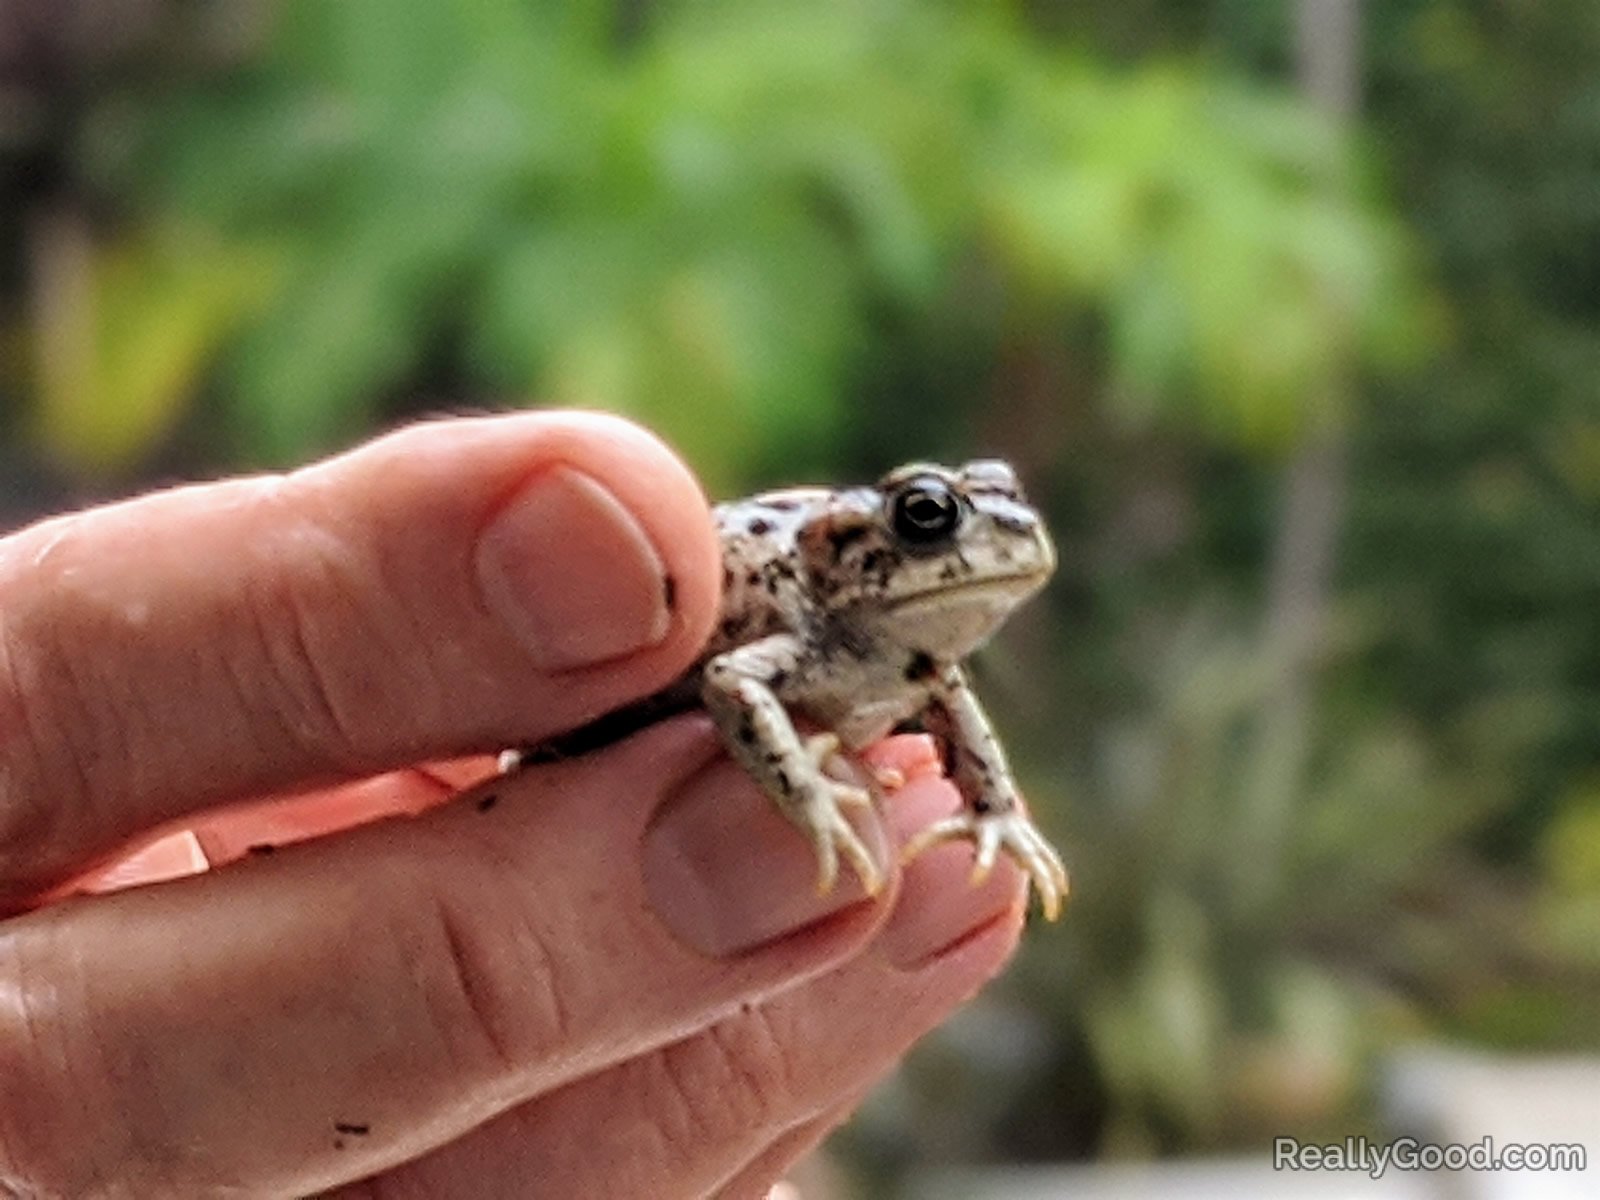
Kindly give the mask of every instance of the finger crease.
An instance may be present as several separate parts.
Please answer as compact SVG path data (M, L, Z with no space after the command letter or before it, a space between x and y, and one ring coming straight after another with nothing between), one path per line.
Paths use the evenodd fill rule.
M455 993L463 1002L472 1020L472 1027L482 1035L483 1042L489 1047L497 1066L506 1072L512 1068L513 1061L508 1042L494 1013L486 982L462 924L448 904L440 904L439 920Z
M515 938L504 938L516 953L506 960L489 961L483 953L482 916L463 917L456 906L443 900L435 905L453 991L486 1045L501 1076L507 1078L557 1053L577 1036L559 970L542 934L531 928Z
M666 1048L659 1057L661 1076L671 1099L662 1123L665 1143L680 1155L688 1155L777 1126L784 1097L790 1094L790 1072L782 1045L763 1010L757 1006L714 1025L695 1038Z
M78 739L49 721L39 704L29 699L24 673L29 659L26 648L17 646L15 630L0 619L0 717L19 731L24 767L14 769L11 754L0 754L0 852L9 856L25 846L46 844L56 822L67 812L80 812L93 794L85 755ZM56 656L61 665L56 675L75 695L81 692L72 655Z
M334 685L314 649L308 630L309 611L297 588L287 587L269 605L258 602L249 606L256 634L262 647L262 660L269 665L278 684L278 710L270 715L303 750L314 755L326 754L352 767L357 766L354 727L334 699ZM269 613L282 614L276 620Z

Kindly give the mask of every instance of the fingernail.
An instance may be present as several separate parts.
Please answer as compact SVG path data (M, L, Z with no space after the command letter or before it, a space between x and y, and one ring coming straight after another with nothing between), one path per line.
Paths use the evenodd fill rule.
M809 839L782 816L738 766L722 760L702 772L666 801L645 837L644 880L648 899L661 920L684 942L711 957L726 958L751 951L860 903L866 896L849 862L841 858L838 878L829 894L817 895L817 861ZM851 820L879 864L886 862L888 840L875 814L852 813Z
M894 912L877 937L876 950L891 965L904 972L922 969L1022 902L1024 897L1022 876L1010 861L1002 858L984 882L974 887L971 882L972 846L964 841L933 847L905 867ZM961 800L953 784L939 777L914 781L895 797L888 816L889 833L897 846L903 846L929 824L954 812Z
M618 658L660 643L670 628L663 562L646 533L627 508L593 477L571 467L559 466L541 472L516 495L481 535L476 550L476 567L488 606L523 638L538 665L550 671L571 669Z

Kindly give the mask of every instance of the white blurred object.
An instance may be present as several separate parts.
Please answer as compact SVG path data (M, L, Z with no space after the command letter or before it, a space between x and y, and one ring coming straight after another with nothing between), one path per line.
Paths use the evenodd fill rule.
M1462 1049L1426 1046L1395 1055L1384 1074L1381 1092L1384 1119L1389 1132L1436 1144L1470 1144L1491 1136L1496 1146L1578 1144L1587 1150L1586 1171L1463 1171L1438 1173L1450 1179L1449 1190L1438 1194L1464 1200L1592 1200L1600 1195L1600 1058L1510 1058Z
M1274 1170L1268 1159L1190 1160L1157 1163L1053 1168L1003 1168L925 1173L916 1178L904 1194L914 1200L1238 1200L1242 1197L1261 1197L1273 1200L1441 1200L1442 1194L1426 1176L1391 1173L1376 1181L1359 1172L1284 1172Z
M903 1194L917 1200L1232 1200L1236 1197L1268 1197L1272 1200L1597 1200L1600 1196L1600 1057L1514 1058L1429 1045L1396 1055L1384 1069L1380 1083L1382 1129L1370 1139L1378 1148L1405 1137L1422 1147L1475 1146L1489 1137L1497 1154L1513 1143L1539 1147L1581 1146L1588 1156L1583 1170L1404 1170L1392 1165L1376 1179L1364 1170L1275 1170L1269 1158L1172 1161L1160 1163L927 1170L917 1175Z

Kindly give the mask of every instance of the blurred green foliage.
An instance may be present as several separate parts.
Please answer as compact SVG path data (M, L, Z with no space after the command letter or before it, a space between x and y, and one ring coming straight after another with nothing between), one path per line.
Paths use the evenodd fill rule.
M994 6L873 3L660 5L637 37L619 39L611 6L512 2L406 7L354 0L336 5L285 2L257 52L216 78L108 102L85 127L86 165L104 190L193 232L197 262L216 239L277 258L276 291L239 338L199 303L188 316L191 359L215 358L245 449L271 460L291 460L351 437L443 342L472 390L631 410L667 430L713 478L763 443L834 438L842 428L844 374L876 310L913 317L953 285L965 254L981 253L1015 295L1007 320L1023 324L1070 302L1104 315L1117 406L1144 423L1175 411L1226 437L1283 442L1310 421L1334 421L1326 379L1352 360L1390 361L1416 344L1420 312L1397 226L1381 214L1346 143L1300 105L1189 69L1115 73L1037 41Z
M162 230L142 230L105 249L97 249L76 223L60 220L34 230L51 282L35 327L39 437L54 456L87 472L113 471L142 456L179 421L210 355L252 311L261 309L272 289L273 262L249 249L191 235L164 236Z
M1395 1040L1442 1033L1502 1046L1593 1047L1600 1015L1600 259L1600 8L1581 1L1410 0L1368 7L1361 122L1342 130L1296 98L1287 0L763 3L490 0L472 5L238 0L207 16L177 4L113 57L63 50L66 83L29 84L61 115L9 137L0 382L23 399L40 448L84 480L299 459L420 408L537 400L624 409L665 431L719 493L810 475L857 476L912 457L1004 452L1030 477L1064 551L1061 580L980 666L1045 825L1064 832L1078 895L1062 927L1034 931L1018 970L924 1051L853 1129L861 1159L1145 1152L1258 1144L1267 1133L1349 1134L1370 1094L1370 1065ZM1338 444L1337 569L1309 652L1274 638L1271 575L1293 518L1279 491L1317 444ZM1293 773L1270 730L1287 678L1312 695ZM1282 828L1263 840L1259 781L1280 778Z

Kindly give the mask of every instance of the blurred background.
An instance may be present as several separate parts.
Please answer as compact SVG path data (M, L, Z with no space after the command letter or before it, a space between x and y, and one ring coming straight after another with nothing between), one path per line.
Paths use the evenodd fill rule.
M840 1195L931 1195L945 1164L976 1165L972 1193L1013 1194L981 1165L1263 1155L1274 1137L1390 1136L1418 1046L1509 1066L1593 1062L1600 1044L1600 7L1589 0L922 0L457 0L0 0L0 524L174 479L298 463L416 414L548 403L627 411L672 439L720 497L783 482L868 478L908 458L1010 457L1050 515L1064 559L1059 578L976 667L1039 815L1074 869L1075 897L1064 922L1031 929L1017 967L919 1052L828 1151ZM1600 1087L1581 1086L1571 1102L1600 1124Z

